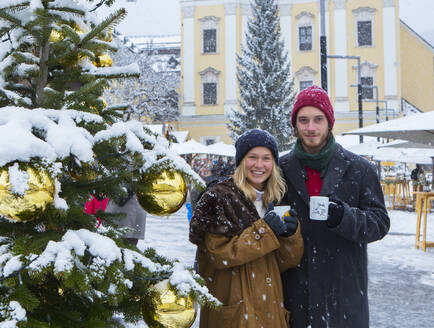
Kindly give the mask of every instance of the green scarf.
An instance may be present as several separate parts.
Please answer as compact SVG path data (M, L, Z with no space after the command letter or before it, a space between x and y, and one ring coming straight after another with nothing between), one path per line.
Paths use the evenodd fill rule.
M321 172L321 178L323 178L327 170L328 164L334 153L336 146L335 139L332 134L327 143L318 153L312 154L305 151L300 140L301 139L297 139L294 149L295 155L299 160L303 168L306 166L317 171Z

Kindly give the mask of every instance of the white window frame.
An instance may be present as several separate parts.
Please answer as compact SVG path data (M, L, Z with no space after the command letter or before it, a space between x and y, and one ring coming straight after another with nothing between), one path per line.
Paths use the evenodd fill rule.
M375 33L374 35L375 27L375 22L374 18L375 18L376 9L375 8L367 7L360 7L352 11L354 15L355 21L355 47L364 48L376 47L375 46ZM371 23L371 45L359 45L358 32L358 22L362 22L364 21L370 21Z
M295 17L296 19L296 32L297 48L297 52L301 52L302 53L307 52L311 52L315 50L315 35L314 14L313 14L309 12L303 11ZM311 38L312 38L311 42L312 42L310 50L300 50L300 37L299 32L301 27L311 27L312 33Z
M219 101L219 77L220 71L217 70L211 67L209 67L199 72L201 79L201 105L204 106L214 106L218 105ZM204 101L204 83L216 83L216 104L205 104Z
M301 81L302 82L307 82L311 81L313 85L314 84L315 84L317 74L319 73L313 69L309 66L304 66L302 67L294 73L294 74L298 81L299 91L301 91L300 88Z
M299 91L301 91L313 85L313 83L314 85L313 80L303 80L299 81ZM304 88L302 88L301 84L303 83L309 83L309 86L308 86Z
M206 16L204 17L199 19L201 31L201 54L206 55L213 54L217 54L219 51L219 23L220 19L219 17L211 16ZM213 29L217 30L216 31L216 51L214 52L204 52L204 31L207 30L211 30Z
M367 61L365 61L360 64L360 73L361 77L365 78L367 77L371 77L373 81L373 86L377 85L376 84L376 80L375 75L376 77L376 71L379 65L371 63ZM357 66L353 66L353 70L357 70ZM374 97L370 99L374 99ZM375 94L374 92L373 95Z

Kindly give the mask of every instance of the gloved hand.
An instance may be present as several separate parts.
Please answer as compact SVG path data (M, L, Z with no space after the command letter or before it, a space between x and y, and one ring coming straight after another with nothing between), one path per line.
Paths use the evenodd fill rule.
M282 221L280 216L274 210L274 206L271 202L268 206L267 211L264 217L265 222L268 224L276 236L280 236L286 233L286 222Z
M328 214L327 225L330 227L335 227L341 223L344 213L344 203L339 199L335 197L331 196L330 198L329 196L329 205Z
M297 212L293 209L292 208L289 212L289 215L284 215L283 219L285 223L286 227L286 233L281 235L287 237L293 235L296 231L298 226L298 222L296 218L297 216Z

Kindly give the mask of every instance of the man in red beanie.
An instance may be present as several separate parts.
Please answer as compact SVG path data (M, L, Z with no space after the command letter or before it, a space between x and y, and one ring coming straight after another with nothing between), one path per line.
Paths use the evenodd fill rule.
M290 328L348 327L355 328L369 327L369 316L367 292L367 243L382 239L389 232L390 220L386 210L381 186L375 168L367 161L359 156L348 151L335 142L332 130L335 121L333 108L326 92L318 86L312 86L300 92L293 107L291 119L297 141L293 150L278 160L287 186L287 191L282 201L282 205L289 205L297 211L305 246L303 258L299 266L283 273L282 278L286 309L291 313ZM310 220L309 206L311 196L328 196L330 200L327 221Z

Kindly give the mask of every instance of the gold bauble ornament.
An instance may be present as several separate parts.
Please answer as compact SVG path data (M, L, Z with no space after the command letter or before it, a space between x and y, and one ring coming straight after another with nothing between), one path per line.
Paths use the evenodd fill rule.
M11 189L12 185L9 180L9 172L8 167L2 167L0 170L0 215L11 221L20 222L30 221L38 218L43 212L48 204L53 203L54 189L54 185L53 181L50 177L44 170L38 169L28 166L24 167L26 168L20 170L26 172L28 176L27 182L28 188L21 196L13 193Z
M97 60L92 62L94 66L99 67L111 67L112 65L112 61L111 57L107 54L97 55Z
M71 158L71 159L68 166L68 172L71 177L77 181L84 182L95 180L98 176L98 170L97 165L95 161L93 161L89 163L85 162L81 162L74 158Z
M112 34L112 30L113 29L109 28L108 29L106 32L105 36L100 39L103 41L108 42L112 42L113 39Z
M102 97L101 96L97 98L103 103L103 108L107 107L107 105L108 105L106 100Z
M107 102L104 98L100 96L99 98L98 96L98 99L103 105L102 109L103 108L107 107ZM99 115L100 113L100 111L97 106L90 106L90 109L92 109L93 113Z
M163 216L172 214L181 208L185 201L187 194L187 186L182 174L178 172L163 171L155 180L150 180L145 174L140 178L137 184L137 200L144 210L151 214Z
M62 34L56 30L52 30L50 34L50 42L54 43L60 41L64 39L64 38L63 34Z
M58 30L53 29L50 34L50 42L54 43L60 41L64 39L65 37L63 33L58 31ZM85 33L77 26L74 26L73 28L76 33L82 35Z
M194 301L189 297L184 297L176 296L174 292L170 290L168 280L163 280L152 287L152 289L158 293L159 299L159 303L156 309L156 315L155 319L166 328L188 328L192 326L196 317L196 307Z

